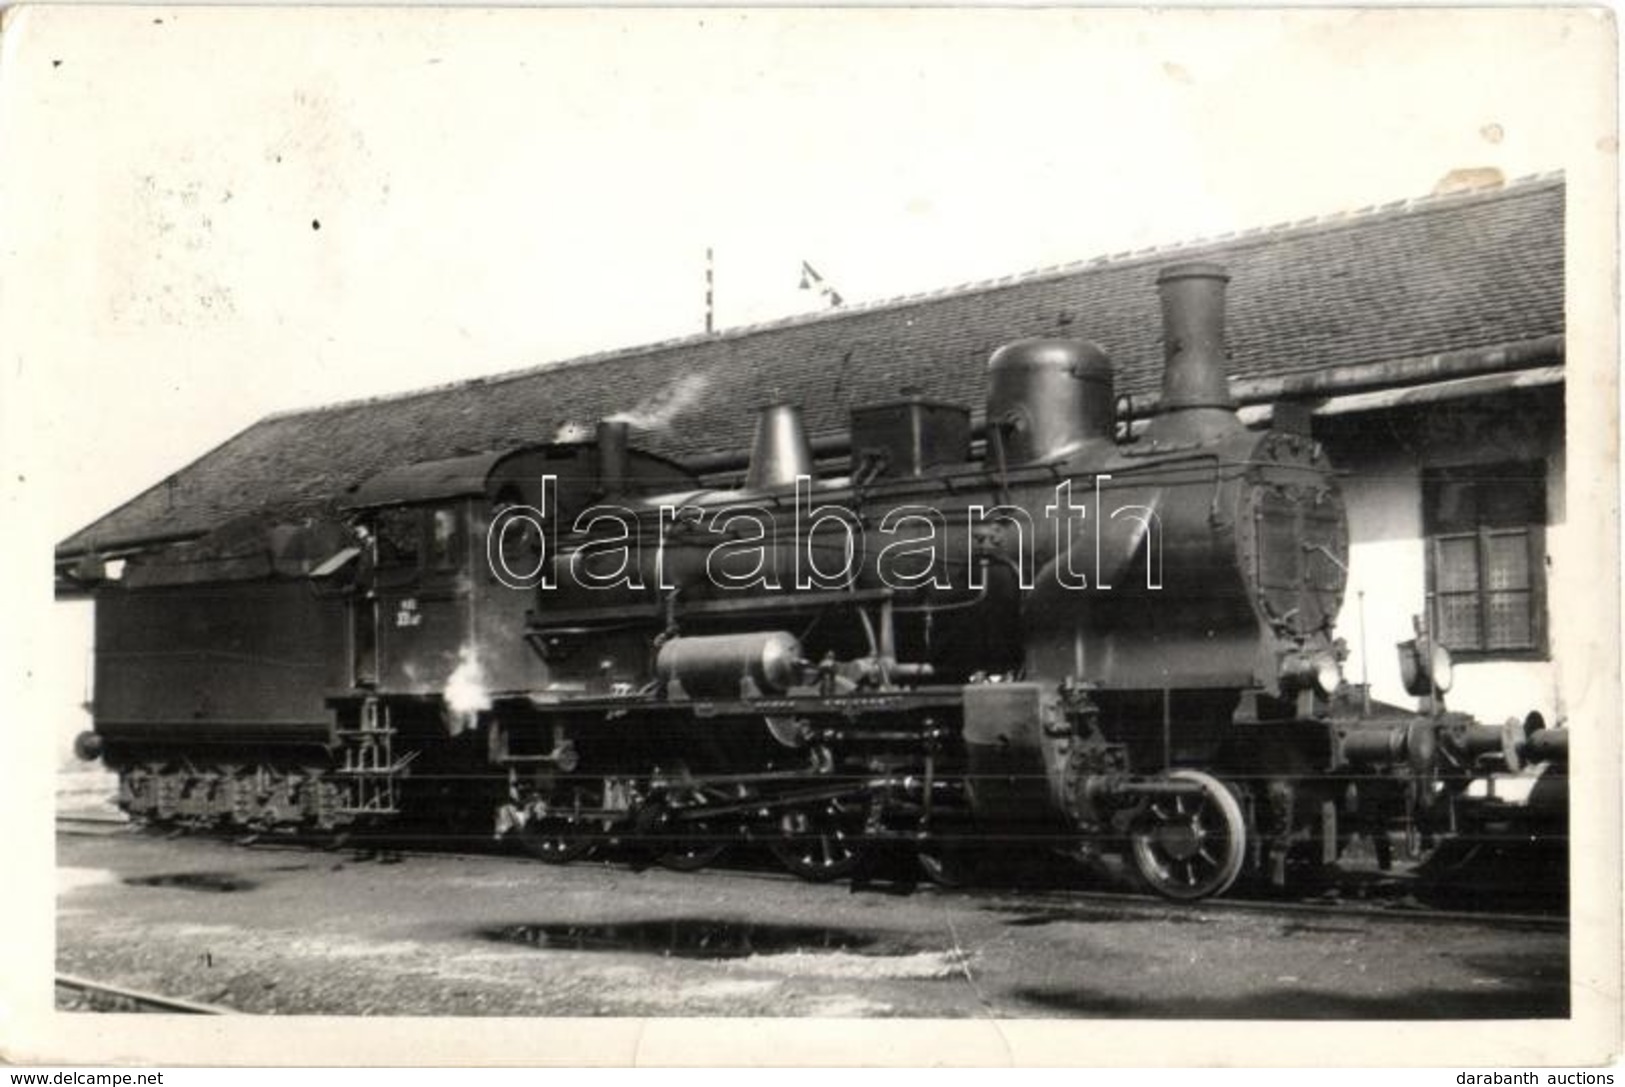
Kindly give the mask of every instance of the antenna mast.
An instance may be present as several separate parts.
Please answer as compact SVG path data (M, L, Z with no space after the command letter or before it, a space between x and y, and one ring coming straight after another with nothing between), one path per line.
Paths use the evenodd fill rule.
M705 331L708 335L714 333L714 271L713 248L708 246L705 251Z

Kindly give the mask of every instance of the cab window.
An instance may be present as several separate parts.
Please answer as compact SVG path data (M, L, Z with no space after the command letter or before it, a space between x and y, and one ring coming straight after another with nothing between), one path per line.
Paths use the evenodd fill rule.
M421 558L420 518L418 509L396 508L378 511L373 526L377 544L377 561L380 568L398 568L417 567Z
M495 567L499 562L513 578L527 577L538 569L543 557L542 536L543 528L536 518L535 510L512 517L505 516L507 510L520 504L516 494L503 494L492 504L489 528L497 533L500 549L500 558L493 561L492 568L487 571L488 580L495 582L499 580Z
M452 507L439 507L432 510L429 517L429 567L436 569L453 569L459 566L458 531L458 512Z

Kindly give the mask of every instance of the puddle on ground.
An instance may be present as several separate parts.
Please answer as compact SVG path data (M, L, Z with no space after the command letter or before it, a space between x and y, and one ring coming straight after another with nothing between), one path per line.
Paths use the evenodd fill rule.
M124 881L127 885L153 887L176 887L184 889L218 893L226 893L249 890L256 886L255 882L229 873L211 872L185 872L163 874L141 877L128 877Z
M479 935L488 940L549 950L642 952L668 957L717 960L792 953L849 952L867 956L903 956L922 950L899 936L878 932L815 926L756 924L716 919L669 919L611 924L520 924L481 929Z

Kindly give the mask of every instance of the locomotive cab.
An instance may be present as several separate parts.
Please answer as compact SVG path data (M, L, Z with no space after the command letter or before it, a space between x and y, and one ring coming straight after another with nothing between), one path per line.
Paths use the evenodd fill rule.
M348 507L368 542L370 570L355 601L352 646L352 672L356 688L381 695L444 701L451 712L464 714L488 708L491 697L546 686L545 665L525 643L526 616L534 602L530 591L515 584L510 572L535 568L543 549L542 538L605 496L694 486L692 477L664 459L624 448L624 433L607 424L599 442L561 442L423 463L383 472L358 488ZM523 507L529 516L497 524L503 511Z
M489 498L486 486L502 457L486 454L411 466L375 477L357 491L349 508L364 539L363 574L352 612L352 675L354 687L384 695L429 698L442 696L466 661L465 672L494 673L499 682L519 679L501 659L502 640L496 636L507 612L517 607L522 621L523 602L507 591L489 592L490 581L479 576L484 552L481 528Z

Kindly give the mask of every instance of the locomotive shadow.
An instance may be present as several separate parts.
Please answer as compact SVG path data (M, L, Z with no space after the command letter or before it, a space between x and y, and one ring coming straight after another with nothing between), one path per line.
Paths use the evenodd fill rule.
M1422 883L1417 896L1432 906L1468 911L1488 909L1568 915L1570 864L1567 842L1556 843L1513 839L1481 842L1446 841L1417 871Z
M1236 997L1199 997L1139 998L1088 988L1020 988L1011 995L1029 1004L1084 1017L1144 1019L1285 1020L1419 1020L1567 1018L1571 1009L1566 977L1561 981L1525 978L1521 988L1489 991L1460 988L1417 988L1389 994L1357 995L1332 991L1278 988Z

